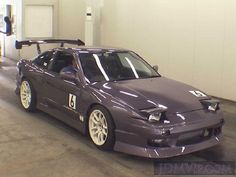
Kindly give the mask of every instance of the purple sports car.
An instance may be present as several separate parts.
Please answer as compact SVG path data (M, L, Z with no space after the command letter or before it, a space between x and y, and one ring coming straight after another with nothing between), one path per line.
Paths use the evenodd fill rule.
M152 67L137 54L129 50L113 48L86 47L81 40L43 40L41 41L16 41L16 48L20 49L24 46L36 45L39 55L32 60L20 60L18 64L17 85L16 92L19 96L23 108L28 111L41 110L59 119L82 132L90 137L95 146L102 150L113 150L130 154L151 158L162 158L175 156L189 153L208 148L217 144L222 140L222 126L224 122L222 111L220 110L219 101L213 99L203 92L193 87L164 77L159 74L156 67ZM41 53L40 44L59 43L60 47ZM78 45L74 48L64 47L64 44Z

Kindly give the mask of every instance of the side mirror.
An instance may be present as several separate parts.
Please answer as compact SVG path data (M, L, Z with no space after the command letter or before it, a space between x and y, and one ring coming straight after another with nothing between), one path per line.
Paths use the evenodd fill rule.
M71 71L64 71L60 72L60 77L63 79L68 81L75 82L77 81L77 78L75 73Z
M157 65L154 65L153 68L157 73L159 68Z

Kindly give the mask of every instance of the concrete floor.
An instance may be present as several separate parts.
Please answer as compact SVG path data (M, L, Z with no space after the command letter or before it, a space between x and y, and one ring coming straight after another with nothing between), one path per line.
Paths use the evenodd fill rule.
M131 176L139 177L140 176L154 176L153 160L137 157L115 152L103 152L95 148L88 138L83 136L79 132L50 116L39 111L33 114L25 112L21 107L18 99L14 93L15 85L15 63L5 58L4 61L0 66L0 157L0 177L71 177L86 176L91 177L114 176L126 177ZM215 160L226 161L236 161L236 104L228 101L222 101L222 109L224 110L226 123L224 127L224 141L219 145L206 150L179 157L167 159L167 161L211 161Z

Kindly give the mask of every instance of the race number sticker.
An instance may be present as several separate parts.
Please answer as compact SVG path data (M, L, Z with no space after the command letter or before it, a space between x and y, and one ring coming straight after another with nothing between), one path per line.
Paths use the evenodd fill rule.
M76 109L76 95L70 94L69 95L69 107L73 109Z
M206 97L208 95L206 95L200 91L189 91L190 93L197 97Z

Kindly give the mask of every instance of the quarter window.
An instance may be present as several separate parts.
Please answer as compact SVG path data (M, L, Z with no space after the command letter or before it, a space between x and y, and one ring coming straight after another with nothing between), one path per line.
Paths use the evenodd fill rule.
M52 61L53 55L53 51L48 51L50 52L46 52L38 56L33 62L35 64L40 67L44 68L45 69L47 68L50 61L51 59Z
M60 73L61 70L65 68L70 69L70 68L72 69L76 69L76 66L74 66L75 64L73 55L69 53L65 52L59 51L54 58L50 63L49 70L54 72L56 73Z

